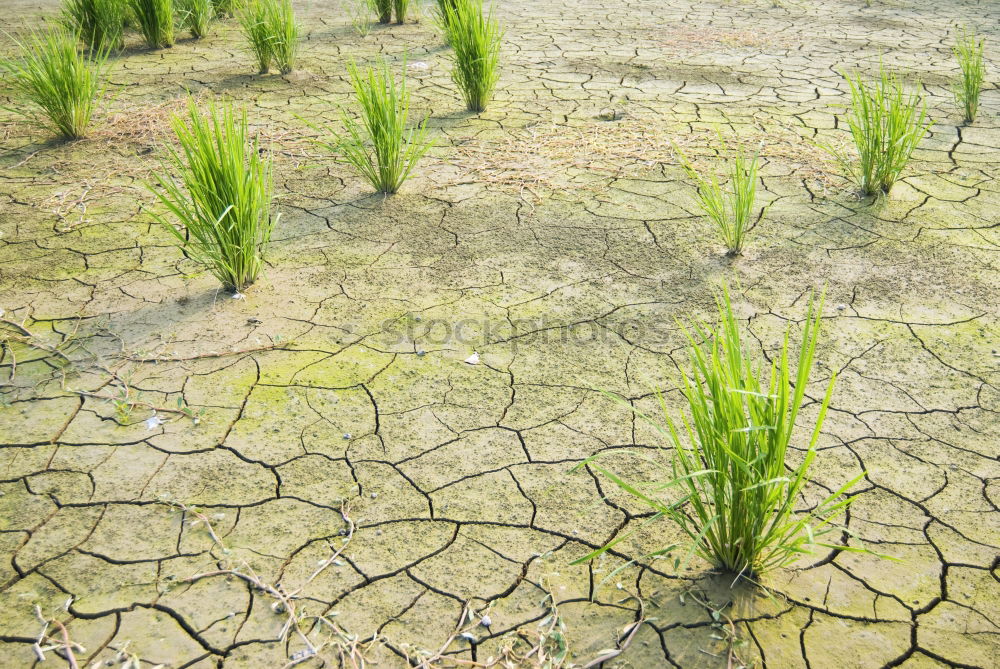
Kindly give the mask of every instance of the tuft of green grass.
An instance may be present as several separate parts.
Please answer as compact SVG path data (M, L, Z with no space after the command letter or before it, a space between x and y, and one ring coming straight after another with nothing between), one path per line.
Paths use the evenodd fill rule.
M371 15L376 11L375 0L347 0L347 10L353 27L356 33L362 37L366 37L371 31Z
M755 205L759 163L759 151L749 156L742 149L737 149L729 162L729 190L724 189L714 172L707 177L700 174L679 148L674 147L680 158L682 167L697 185L697 194L700 207L715 227L726 248L728 256L737 256L742 253L747 232L757 223L752 221ZM768 207L760 208L756 222L763 220ZM728 152L728 146L719 134L723 152Z
M864 477L862 473L816 503L804 503L803 494L809 481L809 470L816 457L816 446L836 380L833 374L813 420L810 437L800 446L794 446L797 419L804 402L819 333L823 300L809 302L794 371L788 330L779 354L768 365L752 360L743 346L740 324L733 312L727 288L717 299L718 325L695 324L684 330L689 340L690 366L681 373L680 386L688 411L677 424L670 416L663 395L657 393L663 415L661 423L641 412L623 398L611 396L657 430L667 444L668 464L654 462L664 474L663 480L647 485L630 483L597 463L600 453L584 461L579 467L588 465L655 511L654 518L666 517L677 523L689 539L688 554L697 554L722 569L750 578L790 564L816 547L840 551L867 552L861 547L830 542L847 530L833 524L854 499L846 493ZM625 534L576 562L591 560L627 537ZM651 554L663 556L680 548L676 544ZM799 452L790 464L787 455L790 447Z
M131 12L146 43L150 48L155 49L171 47L175 40L174 26L175 16L173 0L128 0Z
M156 184L146 183L147 187L181 226L176 225L163 214L153 213L154 218L170 232L187 255L205 266L222 284L226 290L241 292L256 280L263 265L263 256L278 218L270 215L272 196L271 159L261 148L256 138L249 139L245 109L235 113L230 103L218 109L214 102L209 105L207 117L201 114L191 98L186 117L173 116L172 126L180 145L180 151L168 146L168 163L162 173L155 174ZM176 179L168 174L171 170L180 176Z
M341 113L347 135L342 136L311 124L314 129L332 135L332 141L318 140L318 144L331 151L342 155L344 160L356 168L377 191L387 194L395 194L411 173L416 164L432 145L427 139L426 120L415 127L407 129L410 105L405 76L398 85L386 62L382 61L375 67L369 66L362 72L353 61L348 64L348 71L360 110L361 123L345 112Z
M272 0L268 17L272 42L272 55L276 65L282 74L287 74L293 70L298 51L299 43L300 29L296 20L291 0Z
M850 88L851 104L847 120L858 158L853 159L828 145L820 145L837 159L864 196L888 193L905 168L913 152L933 124L927 117L925 105L916 92L905 93L902 81L881 66L878 78L870 81L858 72L846 75Z
M386 24L391 23L392 16L393 4L394 0L374 0L374 5L379 23Z
M239 14L239 22L250 52L256 63L259 73L263 74L269 71L272 58L271 42L267 18L267 0L249 0L242 5Z
M178 0L178 16L180 25L185 29L189 30L192 38L199 39L207 35L210 23L216 15L217 11L213 4L212 0Z
M971 123L975 120L978 110L980 94L985 77L985 68L983 56L984 40L977 37L974 31L964 28L959 31L953 51L961 70L961 78L953 90L958 105L963 109L965 122Z
M453 49L453 60L452 79L461 90L469 111L482 112L490 100L499 78L499 55L503 33L491 7L486 15L483 11L483 0L456 0L444 3L444 18L442 25L447 31L447 41Z
M410 0L393 0L393 9L395 16L395 23L400 24L405 23L406 17L409 11Z
M23 116L35 125L53 131L64 139L76 139L84 136L90 123L95 104L104 94L107 85L103 81L106 68L107 52L105 46L92 53L89 59L79 51L77 34L61 26L45 32L30 32L23 42L15 41L21 57L0 61L0 69L8 74L13 89L29 101L27 107L10 110Z
M268 73L272 60L283 75L292 71L298 50L299 27L295 18L291 0L248 0L244 5L239 15L242 30L260 73Z
M78 34L90 51L117 51L123 47L124 41L125 5L123 0L64 0L62 11L63 20L67 27Z

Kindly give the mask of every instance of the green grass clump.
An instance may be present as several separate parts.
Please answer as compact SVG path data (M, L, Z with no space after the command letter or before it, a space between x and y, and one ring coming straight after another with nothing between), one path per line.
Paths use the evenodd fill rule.
M300 30L294 14L291 0L273 0L270 18L271 31L273 38L273 44L272 51L276 66L282 74L287 74L293 70L298 51Z
M406 17L409 10L410 0L393 0L393 9L395 16L395 23L400 24L405 23Z
M78 34L84 43L91 51L112 50L120 50L123 46L125 15L124 0L65 0L62 8L63 20L70 29Z
M21 57L0 61L0 69L8 75L13 89L27 100L28 106L11 110L22 115L35 125L53 131L65 139L75 139L83 137L90 123L94 106L105 90L104 77L107 51L103 49L93 52L88 59L78 48L77 34L61 26L45 32L30 32L24 42L15 41Z
M239 15L239 21L250 52L256 63L259 73L263 74L269 71L272 58L271 45L267 19L267 0L250 0L242 5Z
M371 15L376 11L375 0L347 0L347 9L353 28L358 35L365 37L371 32Z
M738 149L730 161L729 190L724 189L714 172L707 177L700 175L684 154L677 149L683 169L697 183L697 194L700 207L713 224L726 247L728 256L739 256L742 252L747 232L754 226L753 217L759 166L759 152L749 156ZM763 219L767 208L763 207L757 217L757 222ZM727 150L726 143L721 141L723 151Z
M490 100L499 78L498 63L503 33L491 7L487 15L483 13L483 0L456 0L444 3L444 18L441 25L447 30L447 42L453 47L453 60L452 79L461 90L469 111L482 112Z
M179 22L182 27L188 30L193 38L199 39L207 35L210 23L217 13L212 0L178 0L178 7Z
M155 218L171 233L188 256L205 265L227 290L241 292L256 280L263 265L263 255L277 219L270 216L272 185L270 157L261 151L256 138L249 140L246 111L236 113L228 103L219 110L214 103L210 104L207 117L200 114L194 100L189 100L187 117L173 116L172 125L180 145L180 152L169 146L169 167L180 176L176 179L165 172L155 175L157 188L152 184L146 185L179 223L179 228L164 215L154 214Z
M387 24L391 22L392 16L393 4L394 0L374 0L374 6L379 23Z
M962 75L954 90L956 101L963 110L966 123L973 123L977 114L980 94L985 77L985 68L983 56L984 41L976 36L975 32L971 32L963 28L959 33L953 51L961 69Z
M851 97L851 106L847 121L858 156L854 160L829 146L822 146L837 158L843 168L865 196L888 193L905 168L914 150L933 124L927 119L926 106L915 91L907 95L899 78L880 67L879 78L867 81L859 72L847 76Z
M361 123L345 112L341 115L347 134L342 136L310 124L314 128L332 135L332 141L318 140L320 145L333 152L342 154L344 160L355 167L377 191L387 194L395 194L432 144L427 139L426 120L416 127L407 129L410 105L405 76L398 85L384 60L375 67L367 67L363 73L352 60L347 68L361 113Z
M147 45L153 49L170 47L174 44L175 38L174 28L175 16L173 0L128 0L132 15Z
M645 415L622 398L614 398L656 429L667 443L670 463L653 462L663 473L663 479L652 484L631 484L595 462L600 454L584 461L580 466L589 465L655 511L655 517L668 517L677 523L690 540L688 552L697 554L720 568L751 578L791 563L817 546L833 550L864 551L854 546L830 543L845 530L832 524L853 500L846 494L865 474L857 476L816 503L802 500L836 376L832 377L812 422L810 438L799 446L792 446L796 421L804 401L819 333L823 301L809 303L794 371L791 364L792 350L787 329L783 346L770 364L751 360L742 342L740 324L734 314L727 289L717 300L718 326L695 323L687 332L691 365L679 380L687 411L679 424L670 418L664 397L657 393L663 415L662 422ZM578 561L590 560L628 536L624 535ZM651 554L663 556L680 548L674 545ZM790 463L786 457L790 447L799 452Z
M240 23L250 51L256 62L259 73L268 73L272 60L282 74L292 72L298 49L299 29L290 0L248 0L240 13Z

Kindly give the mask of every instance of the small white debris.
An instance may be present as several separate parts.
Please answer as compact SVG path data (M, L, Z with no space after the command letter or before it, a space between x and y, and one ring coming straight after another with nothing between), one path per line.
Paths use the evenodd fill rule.
M231 297L232 299L237 300L244 300L246 299L245 295L239 292L235 292Z
M376 499L378 497L378 493L374 492L373 491L370 495L370 496L372 499Z
M492 620L488 614L484 614L480 620L480 624L484 627L489 628L492 624Z
M421 61L416 61L408 64L408 68L415 69L429 69L429 65L425 62Z
M164 424L163 419L154 413L152 416L146 419L145 423L147 430L153 430L157 427Z
M841 311L842 311L846 310L847 306L846 304L839 304L836 306L836 310Z
M464 360L465 363L471 365L476 365L480 363L480 358L478 352L474 352L473 354Z
M350 440L352 436L351 433L344 433L343 435L343 439L346 440Z
M476 643L476 637L472 634L468 632L464 632L459 635L460 639L468 641L471 643Z

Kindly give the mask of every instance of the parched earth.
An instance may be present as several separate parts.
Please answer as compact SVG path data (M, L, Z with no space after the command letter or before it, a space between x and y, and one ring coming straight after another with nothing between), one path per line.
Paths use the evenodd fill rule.
M407 654L436 666L501 657L519 629L522 654L561 621L572 662L583 665L624 646L607 667L996 667L1000 651L1000 337L997 270L1000 259L1000 94L989 82L977 123L963 127L949 89L957 71L949 49L955 24L966 23L987 37L988 82L1000 71L1000 4L967 0L784 0L780 3L677 0L498 1L505 34L501 88L485 114L466 114L450 80L447 51L426 20L355 34L344 7L297 1L304 34L300 68L289 76L255 75L234 20L219 22L210 37L147 53L137 40L109 65L110 87L89 139L61 144L0 111L0 333L0 666L62 666L67 638L80 667L132 657L144 667L280 667L304 658L311 643L332 667L353 651L386 667L406 666ZM865 471L846 525L875 555L821 552L764 578L765 589L736 584L702 562L638 559L682 537L593 471L571 469L588 455L635 481L650 477L660 438L600 391L623 394L640 410L657 411L650 389L662 387L676 416L677 366L687 362L679 320L710 316L721 283L730 284L756 354L771 356L788 327L796 337L812 291L826 290L822 336L797 446L802 446L831 373L839 374L816 463L810 499ZM241 103L275 161L277 226L266 275L239 300L225 293L152 222L144 181L164 156L171 112L182 109L188 91L201 102L229 96ZM338 123L340 105L349 103L346 62L381 53L409 78L414 118L427 117L436 145L398 196L379 198L351 170L311 144L305 121ZM935 125L892 195L881 203L859 201L814 140L843 145L844 70L875 71L879 58L920 89ZM697 208L672 146L710 168L716 131L763 153L760 202L774 202L740 259L727 260ZM0 21L7 32L58 11L54 0L13 1ZM570 562L635 529L603 559L576 566Z

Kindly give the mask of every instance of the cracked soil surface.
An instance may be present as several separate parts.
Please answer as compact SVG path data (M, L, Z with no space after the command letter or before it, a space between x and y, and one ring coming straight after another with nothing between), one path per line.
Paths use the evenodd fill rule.
M0 111L0 300L7 338L0 369L0 666L66 665L53 651L39 664L32 647L42 627L34 609L65 624L81 667L127 652L169 667L283 667L305 644L294 634L275 642L285 621L266 594L233 577L187 579L227 564L250 565L263 582L301 591L298 610L329 617L360 639L382 638L370 656L393 668L414 648L438 649L453 633L466 603L493 621L447 646L445 658L486 660L512 630L537 629L546 592L557 602L574 662L582 664L615 647L644 604L644 625L610 667L725 667L728 640L713 623L713 605L735 624L742 661L768 667L996 667L1000 651L1000 337L997 270L1000 259L1000 96L997 89L1000 4L967 0L801 0L787 3L679 0L502 1L496 4L506 30L501 83L492 107L478 117L465 113L448 75L447 52L425 20L356 35L342 9L325 2L296 2L304 33L300 67L289 76L255 76L233 20L217 23L209 37L152 53L133 46L111 63L110 93L87 140L59 144ZM814 495L867 471L846 524L870 547L899 561L854 554L818 554L765 579L771 594L737 585L693 559L676 571L668 559L625 563L680 537L593 473L569 470L584 457L605 451L608 465L641 480L644 465L625 451L655 452L657 436L599 391L621 393L643 410L656 410L649 389L660 386L677 409L676 366L687 360L676 319L711 316L713 293L723 279L735 287L737 309L765 356L803 319L809 290L828 290L808 421L832 371L839 375L814 472ZM244 104L275 159L278 224L266 274L240 301L229 298L151 222L143 180L163 157L170 111L182 108L186 89L199 97L230 96ZM373 197L366 182L310 145L302 119L335 121L348 98L345 63L380 53L408 70L415 118L427 116L436 145L397 197ZM876 67L879 56L922 90L935 125L889 198L879 206L859 201L811 140L845 142L837 121L847 90L840 71ZM760 198L774 203L738 260L725 260L670 149L674 142L700 162L710 155L716 126L725 136L763 144ZM948 86L956 74L949 35L957 22L975 26L987 39L988 81L978 122L963 127ZM0 21L5 31L58 10L54 0L12 0ZM590 567L569 562L640 525L640 530ZM356 529L345 546L344 499Z

